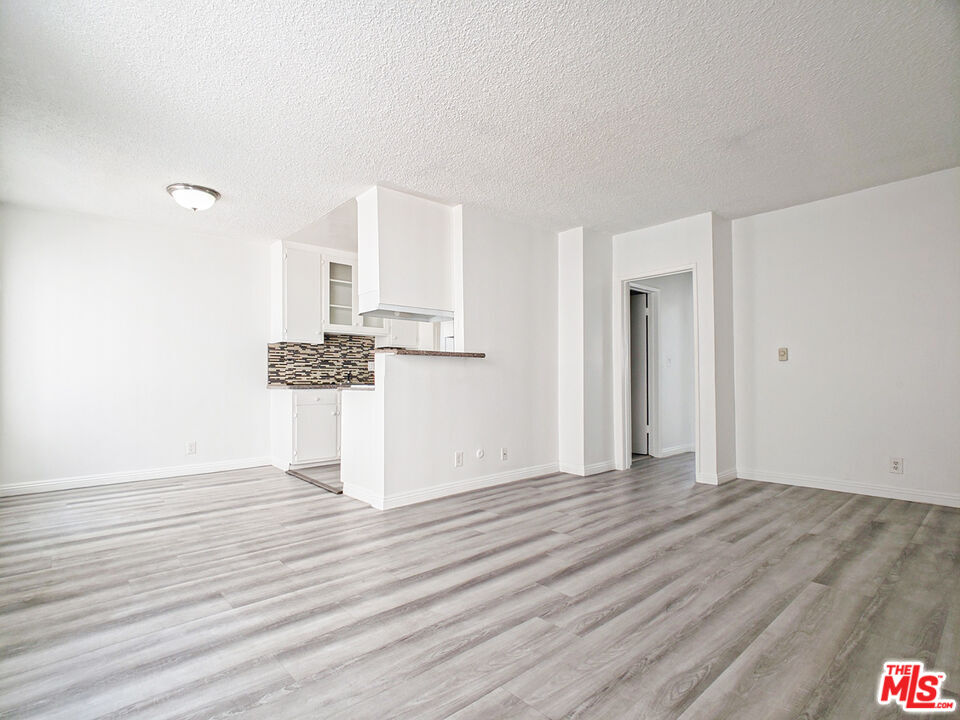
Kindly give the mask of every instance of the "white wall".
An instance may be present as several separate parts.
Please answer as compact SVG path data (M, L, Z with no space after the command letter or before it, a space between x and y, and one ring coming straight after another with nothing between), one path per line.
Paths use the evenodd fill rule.
M613 469L613 418L610 412L612 391L612 284L611 279L612 237L589 229L584 231L584 409L585 475Z
M384 502L383 493L385 465L384 460L384 437L386 429L383 422L384 411L383 402L385 393L363 389L342 389L341 394L341 418L349 416L349 422L341 422L341 479L346 480L348 474L350 486L346 494L382 509ZM388 356L378 353L375 357L375 371L378 377L385 375Z
M612 258L612 236L579 227L558 233L558 294L555 312L558 324L558 404L559 465L563 471L581 475L588 475L613 469L612 418L610 412L610 397L612 390L611 346L612 334L610 269Z
M714 214L712 218L713 248L714 378L716 425L716 444L718 473L722 476L734 476L736 467L735 364L734 336L736 331L733 307L734 278L733 271L732 224L730 220L720 218Z
M559 467L566 472L583 472L584 462L584 314L583 291L584 284L583 263L583 228L578 227L559 233L557 237L558 269L557 304L558 342L557 362L558 370L558 455Z
M657 424L658 447L651 448L651 453L660 456L692 451L695 443L695 378L693 293L692 274L687 272L644 280L642 285L659 290L657 300L658 311L656 380L658 392L657 417L652 420Z
M152 228L84 215L48 212L3 205L0 215L0 493L207 471L268 463L268 402L265 361L268 320L268 245ZM198 454L186 456L185 443L195 439Z
M733 222L737 446L738 472L746 477L960 505L960 200L960 168L743 219ZM904 475L888 473L888 458L904 457ZM779 346L789 347L789 362L776 361Z
M557 467L557 250L555 234L502 219L478 208L464 205L455 214L463 219L453 257L462 259L462 292L456 292L463 309L458 321L458 342L464 350L486 352L485 359L468 359L390 355L377 358L375 393L383 393L383 498L374 498L362 487L358 493L350 481L350 469L344 464L345 492L378 506L392 507L496 483L555 471ZM464 465L457 469L453 463L455 450L464 451ZM341 418L345 426L352 422L348 403ZM500 461L499 448L508 448L508 460ZM475 456L478 448L485 450L483 459Z

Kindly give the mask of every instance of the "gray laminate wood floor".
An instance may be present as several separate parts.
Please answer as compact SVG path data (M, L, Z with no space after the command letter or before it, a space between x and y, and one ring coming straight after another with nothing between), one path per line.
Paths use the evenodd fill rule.
M39 718L485 718L896 718L899 711L875 705L876 679L886 658L917 658L946 673L953 696L960 685L960 512L935 506L744 481L716 488L694 485L692 456L680 456L594 477L549 476L383 513L268 468L3 499L0 503L0 716Z

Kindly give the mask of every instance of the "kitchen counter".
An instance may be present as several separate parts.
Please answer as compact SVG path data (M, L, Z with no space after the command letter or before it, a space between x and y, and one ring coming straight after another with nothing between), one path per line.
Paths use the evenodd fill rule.
M346 389L350 388L365 389L371 389L375 386L371 384L346 383L336 384L318 384L296 383L268 383L267 387L273 389L273 388L288 389L305 389L309 390L324 389Z
M426 350L418 350L395 347L381 347L374 350L375 353L421 356L449 357L460 358L485 358L485 353L473 352L457 352Z

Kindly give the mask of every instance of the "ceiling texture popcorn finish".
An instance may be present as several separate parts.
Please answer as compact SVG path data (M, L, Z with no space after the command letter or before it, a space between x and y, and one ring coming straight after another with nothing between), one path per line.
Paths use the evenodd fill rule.
M296 231L377 181L457 202L471 202L557 229L583 224L617 232L710 210L737 217L960 165L960 4L955 0L710 0L631 2L492 0L480 2L226 2L95 0L3 0L0 14L0 200L82 211L244 237L280 237ZM189 215L170 202L163 188L181 178L220 189L224 197L213 212Z

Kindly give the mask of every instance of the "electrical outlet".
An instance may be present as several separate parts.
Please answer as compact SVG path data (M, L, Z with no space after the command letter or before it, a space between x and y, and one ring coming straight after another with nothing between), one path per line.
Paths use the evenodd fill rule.
M501 461L507 461L508 457L508 451L506 447L501 447L500 452L500 457Z
M455 451L454 463L454 467L463 467L463 451Z
M476 455L477 459L483 459L483 458L485 454L484 450L482 448L478 448L476 451Z
M789 355L788 348L784 347L780 347L778 350L778 360L781 362L785 362L789 360Z
M197 455L197 441L188 441L186 444L186 455Z
M889 457L889 472L893 474L903 474L904 470L903 457Z

